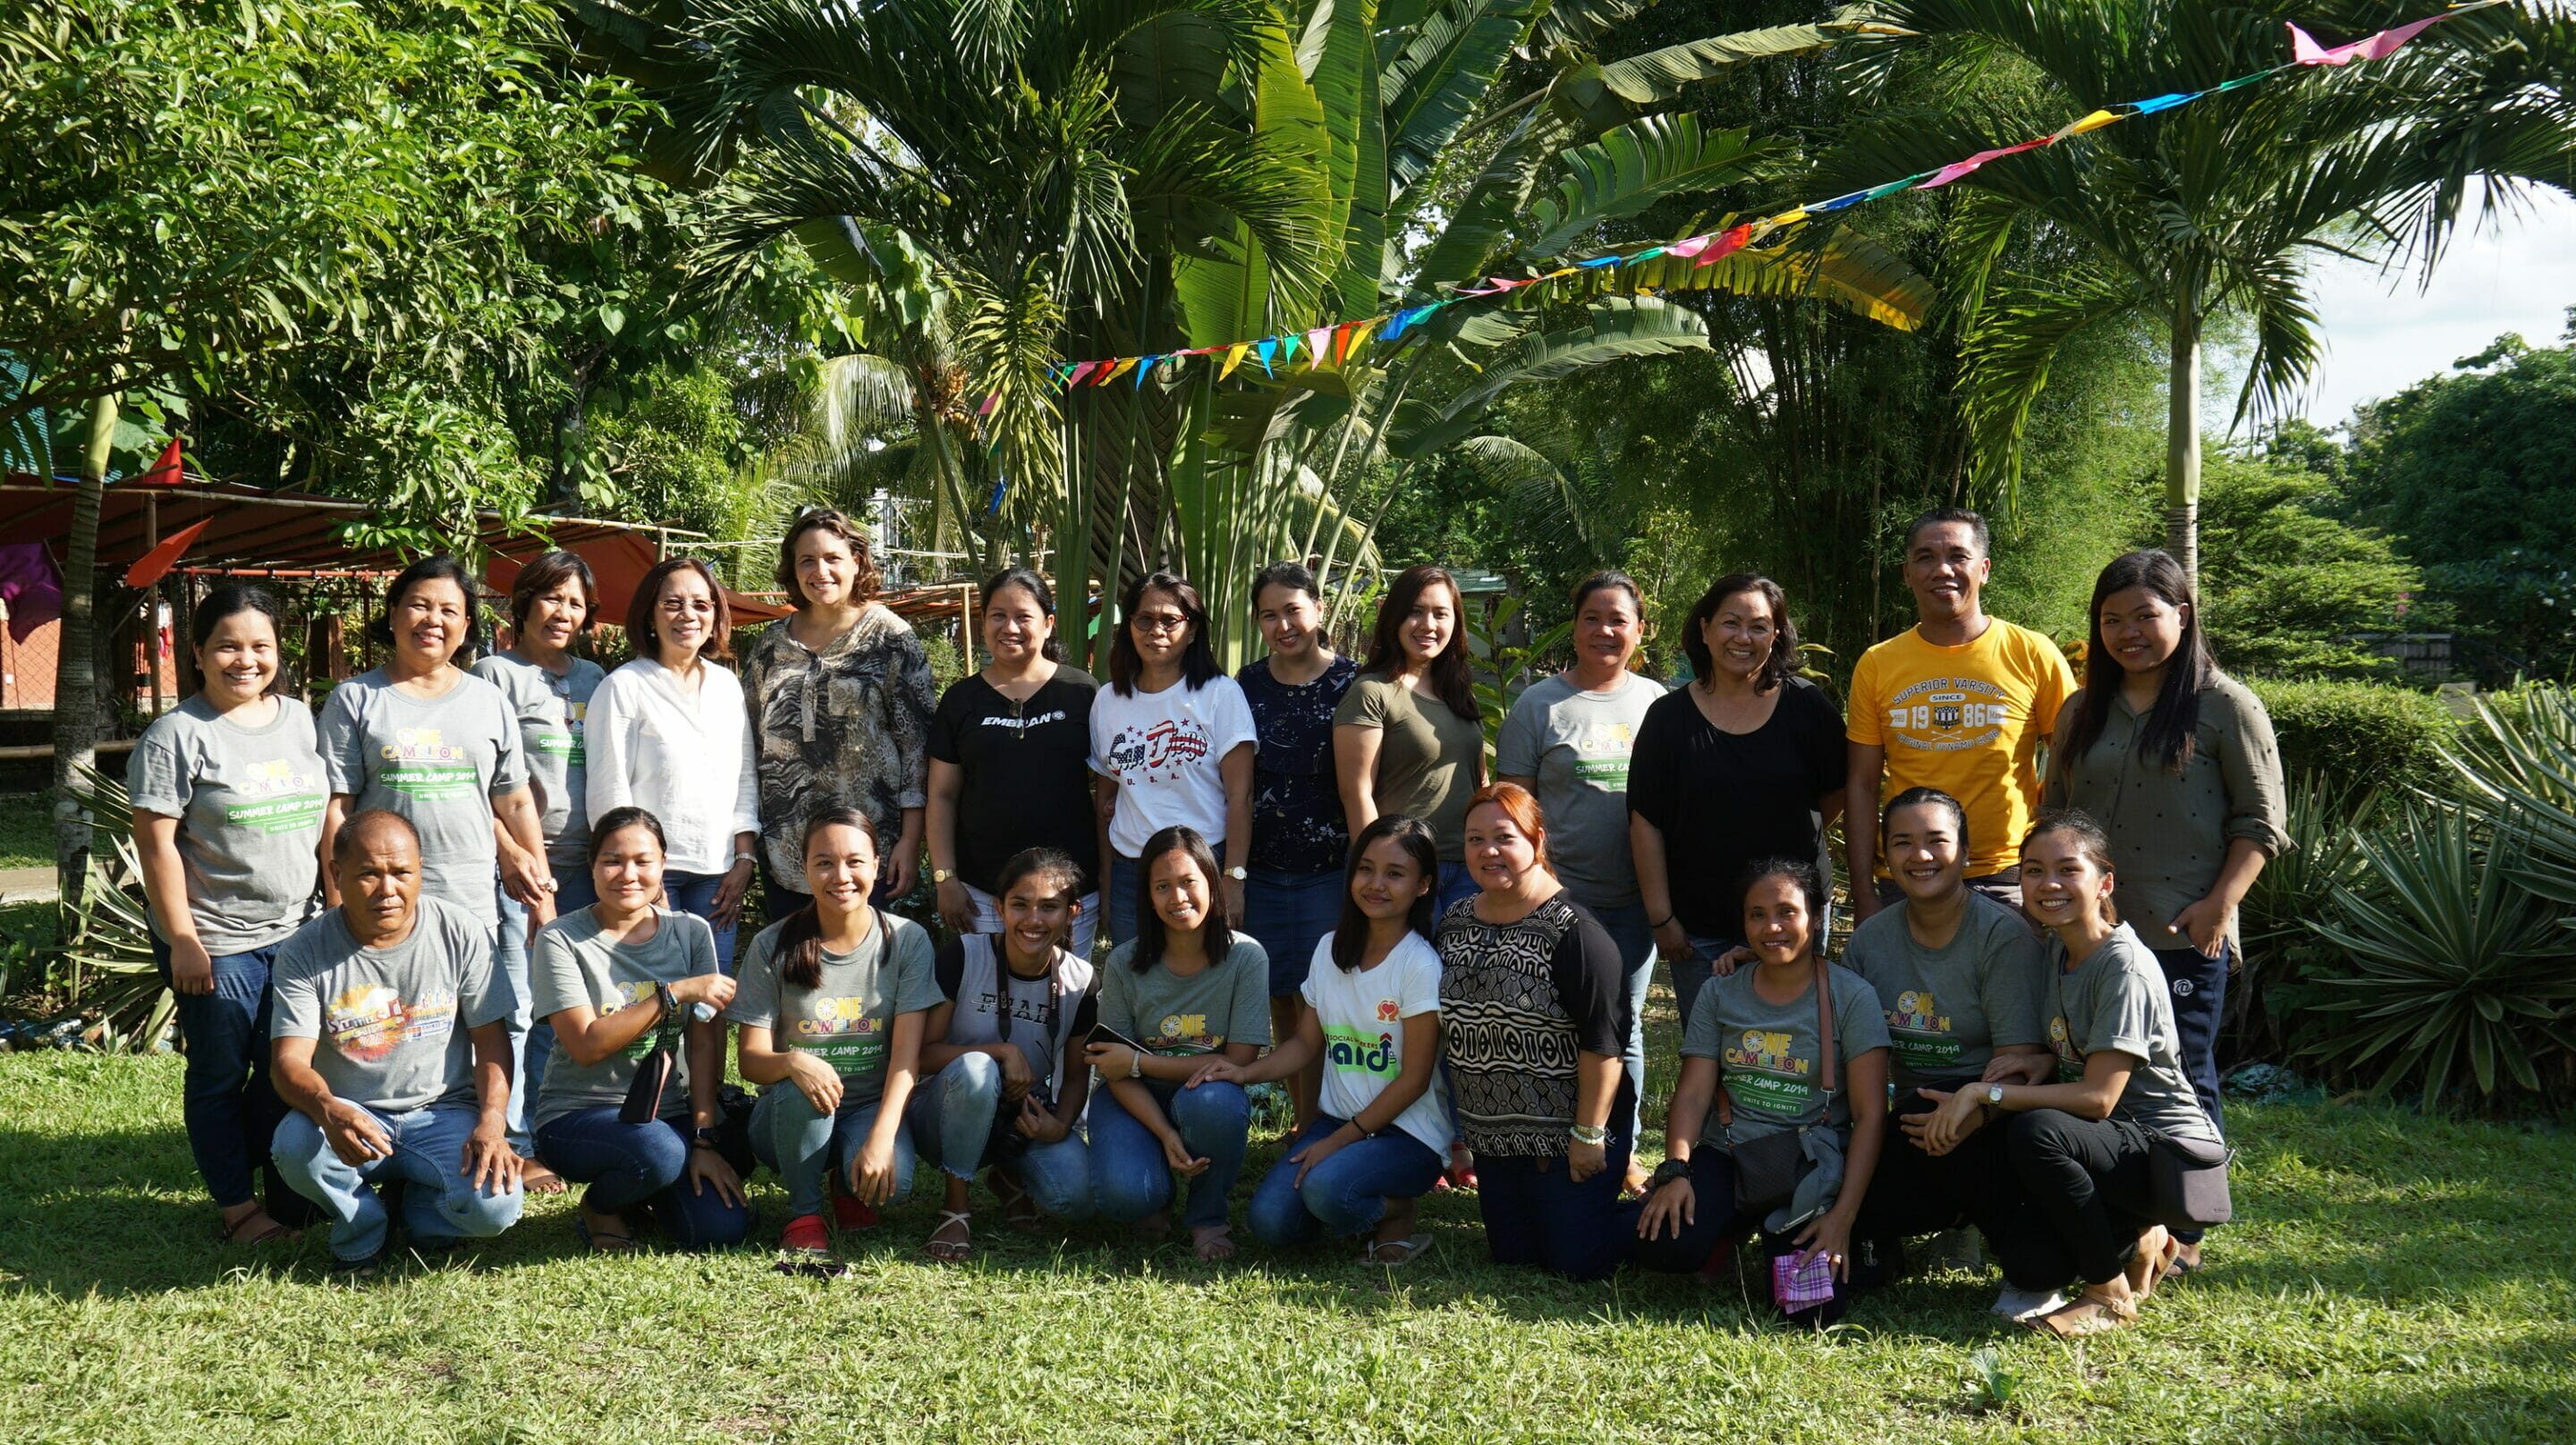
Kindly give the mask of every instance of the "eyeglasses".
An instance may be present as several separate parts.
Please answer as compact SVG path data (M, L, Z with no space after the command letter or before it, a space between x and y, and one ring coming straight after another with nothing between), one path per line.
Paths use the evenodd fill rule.
M1167 633L1177 633L1187 628L1191 620L1183 613L1138 613L1131 620L1132 625L1138 632Z

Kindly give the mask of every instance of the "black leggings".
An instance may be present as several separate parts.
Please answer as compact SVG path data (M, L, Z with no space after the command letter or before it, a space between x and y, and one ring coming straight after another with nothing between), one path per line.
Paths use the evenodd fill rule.
M2065 1279L2070 1273L2095 1286L2123 1272L2151 1218L2150 1138L2141 1127L2125 1120L2088 1121L2058 1110L2041 1109L2018 1114L2010 1121L2006 1149L2012 1169L2027 1197L2021 1221L2012 1227L2014 1249L2023 1251L2019 1271Z
M2057 1287L2069 1276L2064 1250L2023 1211L2027 1195L2009 1157L2006 1120L1982 1125L1946 1155L1927 1155L1892 1119L1854 1229L1854 1243L1870 1242L1883 1269L1892 1271L1905 1240L1970 1223L1985 1237L2008 1282L2016 1288L2042 1291ZM1918 1097L1897 1106L1896 1117L1930 1113L1935 1105Z

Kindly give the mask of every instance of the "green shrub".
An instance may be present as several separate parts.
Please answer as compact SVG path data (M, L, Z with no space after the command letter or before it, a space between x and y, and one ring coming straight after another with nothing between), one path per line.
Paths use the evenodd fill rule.
M2431 695L2388 684L2347 681L2286 681L2256 678L2247 681L2270 713L2289 775L2315 771L2330 789L2357 793L2372 788L2446 790L2452 774L2440 752L2457 734L2457 721Z

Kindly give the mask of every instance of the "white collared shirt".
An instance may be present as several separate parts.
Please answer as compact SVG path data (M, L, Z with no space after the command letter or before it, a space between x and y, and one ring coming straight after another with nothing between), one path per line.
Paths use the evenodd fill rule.
M683 691L675 674L654 659L638 658L612 671L591 698L585 734L587 815L595 822L617 807L636 806L652 812L664 828L669 872L718 875L732 868L735 835L758 831L757 793L747 711L739 681L730 668L704 661L695 699Z

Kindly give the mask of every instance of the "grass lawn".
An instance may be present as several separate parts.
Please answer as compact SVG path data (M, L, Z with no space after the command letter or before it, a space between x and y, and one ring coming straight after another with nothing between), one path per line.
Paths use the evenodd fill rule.
M42 794L0 792L0 869L54 866L54 843L51 808Z
M327 1280L319 1234L268 1253L218 1250L179 1129L179 1058L0 1055L0 1440L520 1441L845 1440L859 1441L1908 1440L2568 1441L2576 1438L2576 1136L2328 1107L2239 1109L2241 1224L2212 1240L2213 1269L2152 1301L2142 1328L2073 1348L2039 1340L1986 1314L1992 1283L1959 1275L1918 1280L1864 1301L1832 1337L1794 1337L1766 1328L1741 1289L1650 1276L1583 1288L1486 1265L1469 1201L1445 1195L1428 1206L1436 1251L1391 1279L1327 1252L1210 1267L1085 1226L1068 1239L988 1233L966 1268L921 1262L930 1205L895 1208L842 1282L784 1280L766 1268L781 1197L762 1177L763 1249L721 1256L586 1257L575 1250L569 1200L543 1200L511 1234L442 1267L412 1262L372 1288ZM2019 1379L2006 1406L1980 1411L1969 1384L1985 1348Z

